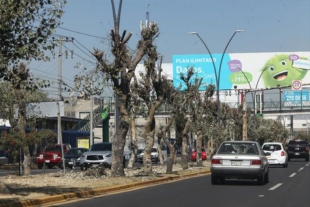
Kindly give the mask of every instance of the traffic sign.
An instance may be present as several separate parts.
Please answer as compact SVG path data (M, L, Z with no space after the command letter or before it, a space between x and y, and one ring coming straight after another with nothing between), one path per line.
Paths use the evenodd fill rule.
M292 86L292 90L302 90L302 84L301 80L293 80L292 83L291 88Z

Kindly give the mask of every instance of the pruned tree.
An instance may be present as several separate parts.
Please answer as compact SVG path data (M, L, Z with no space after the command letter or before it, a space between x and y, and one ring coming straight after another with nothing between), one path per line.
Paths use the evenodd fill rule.
M214 122L216 117L213 116L214 112L214 108L213 107L214 103L212 103L211 97L212 97L214 93L215 87L212 83L206 87L206 90L202 92L198 91L194 91L195 95L195 97L192 104L194 106L192 110L191 130L192 131L196 134L196 146L197 154L196 161L198 166L202 165L201 153L202 146L203 141L207 141L207 139L205 138L208 133L209 126L213 124ZM199 85L202 83L197 80L197 85Z
M153 47L153 41L158 35L158 28L156 24L151 24L147 27L143 28L141 32L141 38L137 45L136 51L132 54L128 49L127 44L131 37L132 33L127 34L126 30L121 33L120 30L120 21L122 4L122 0L119 3L118 12L115 11L114 0L111 0L114 24L114 28L110 31L111 45L112 49L111 50L114 60L110 61L105 58L104 52L98 49L94 49L93 54L98 63L96 70L97 74L101 74L103 78L103 82L107 83L108 82L113 84L113 89L117 102L117 107L119 111L119 125L116 127L117 129L112 141L112 176L124 176L123 161L123 154L126 138L130 125L130 117L129 112L131 108L131 97L130 84L135 73L136 68L147 52L148 48ZM75 79L78 84L78 87L89 86L91 83L81 83L84 82L83 77L76 76Z

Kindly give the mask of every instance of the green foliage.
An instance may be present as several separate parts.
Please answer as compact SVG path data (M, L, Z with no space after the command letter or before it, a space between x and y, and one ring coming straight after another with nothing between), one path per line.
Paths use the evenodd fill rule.
M7 76L6 72L9 66L17 65L20 60L24 60L29 61L33 59L38 60L45 60L49 59L44 55L44 50L51 50L55 45L55 41L49 41L48 39L53 32L61 22L61 17L64 11L62 10L67 0L25 0L21 1L9 0L1 0L0 5L0 11L1 15L0 22L0 43L1 41L0 50L0 77Z
M54 132L50 130L34 131L26 134L26 138L21 131L17 130L9 130L11 131L6 131L2 132L0 140L0 146L7 151L8 155L15 159L19 152L19 150L25 146L38 146L36 147L45 146L49 146L55 144L55 142L57 138L57 134Z

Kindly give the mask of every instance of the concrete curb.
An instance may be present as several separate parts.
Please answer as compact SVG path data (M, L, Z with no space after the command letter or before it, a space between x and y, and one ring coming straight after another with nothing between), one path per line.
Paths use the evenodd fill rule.
M165 183L169 181L182 180L182 179L196 176L200 176L205 175L210 173L210 170L204 170L206 171L197 172L181 175L165 174L164 177L157 178L153 180L141 181L127 184L112 186L104 188L100 188L89 190L75 192L58 195L42 197L36 199L32 199L19 201L14 201L0 204L0 207L31 207L40 205L44 205L59 202L64 202L67 200L90 197L95 196L102 195L119 191L124 190L133 189L139 187L149 186L155 184Z

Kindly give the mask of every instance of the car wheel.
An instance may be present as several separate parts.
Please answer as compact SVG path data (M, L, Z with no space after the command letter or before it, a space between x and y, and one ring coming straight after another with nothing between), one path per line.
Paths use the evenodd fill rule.
M283 163L283 168L287 168L288 166L288 161L286 161L284 165Z
M265 173L264 173L260 176L259 176L257 180L259 185L264 185L265 183Z
M143 164L142 160L141 162L140 160L140 164Z
M217 176L211 174L211 184L214 185L218 184L219 179L218 178Z
M265 176L265 183L268 183L269 181L269 172L268 170Z
M48 165L48 168L51 169L52 169L53 166L52 165Z
M304 159L307 161L309 161L309 156L308 156Z
M288 157L288 161L290 161L290 157Z
M42 169L43 167L43 165L41 164L39 164L37 165L38 169Z
M86 171L87 169L88 168L84 165L81 165L81 171Z

